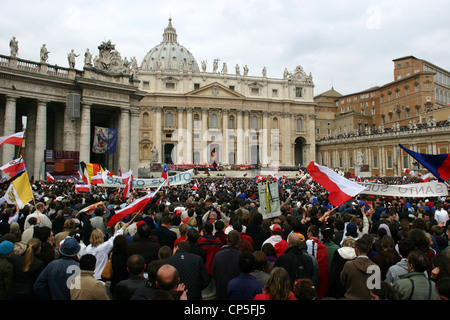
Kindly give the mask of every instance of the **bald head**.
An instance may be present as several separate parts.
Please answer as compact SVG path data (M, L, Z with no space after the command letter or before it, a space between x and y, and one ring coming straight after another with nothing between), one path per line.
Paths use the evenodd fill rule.
M156 275L156 283L159 288L165 290L174 290L178 284L179 282L179 276L178 272L176 268L168 264L164 264L166 265L161 266L158 271Z
M293 247L298 246L300 245L301 239L298 233L293 232L291 233L290 233L288 237L288 241L289 247Z

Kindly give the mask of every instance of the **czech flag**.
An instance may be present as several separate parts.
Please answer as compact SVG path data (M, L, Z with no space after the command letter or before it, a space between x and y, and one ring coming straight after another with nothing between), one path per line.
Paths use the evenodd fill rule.
M352 198L364 190L366 187L351 181L343 177L337 173L330 169L324 166L319 165L313 161L311 161L307 168L308 172L313 179L329 192L328 201L334 206L338 207Z
M450 178L450 153L436 154L438 155L420 153L413 151L407 148L400 144L398 145L416 160L436 177L440 182L444 182Z

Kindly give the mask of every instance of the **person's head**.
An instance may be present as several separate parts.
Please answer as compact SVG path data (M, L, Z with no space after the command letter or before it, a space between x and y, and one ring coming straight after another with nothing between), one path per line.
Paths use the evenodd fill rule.
M271 243L266 243L262 246L261 250L266 256L267 257L276 257L276 253L274 247Z
M63 243L59 249L59 251L63 256L72 257L76 257L79 252L81 248L78 242L75 238L66 238Z
M172 221L172 220L171 216L163 216L161 219L161 225L168 227L171 225Z
M169 291L174 290L175 290L180 280L178 270L174 267L168 264L164 264L166 265L161 266L157 272L156 277L156 286L160 289Z
M281 235L282 233L282 227L278 224L273 224L270 226L271 234L274 235Z
M308 238L314 237L315 238L319 236L319 232L320 230L318 226L316 225L310 225L307 230L307 234Z
M44 203L40 202L39 201L36 205L36 210L40 211L42 214L45 210L45 206Z
M399 296L397 290L391 285L384 281L380 281L380 287L378 288L374 288L370 290L371 300L399 300Z
M91 233L89 241L92 246L92 247L96 247L104 242L104 235L102 231L98 229L94 229Z
M135 276L142 275L145 270L146 266L144 257L142 255L138 254L133 254L128 258L127 263L127 269L131 276Z
M252 253L248 251L241 251L239 255L238 260L239 266L241 270L242 273L250 273L254 270L255 264L255 259Z
M231 246L237 246L240 240L240 234L239 232L235 230L231 230L228 234L227 237L228 245Z
M34 229L33 237L35 237L39 239L42 243L52 243L53 235L52 229L50 227L46 226L39 226Z
M171 256L172 256L173 251L169 246L165 245L161 247L160 248L158 252L158 258L161 259L165 259Z
M225 226L224 222L221 220L217 220L214 224L216 231L223 231L223 230Z
M360 238L355 241L355 252L357 256L363 255L367 255L367 254L369 250L369 243L364 239Z
M419 250L413 250L408 257L408 268L412 273L412 271L417 272L424 272L428 269L430 264L429 260L427 256L423 251Z
M84 254L80 259L80 269L86 271L93 271L95 270L96 260L97 260L95 256L91 254Z
M355 238L351 237L346 237L342 242L341 247L348 247L355 248L355 242L356 242Z
M285 268L279 267L275 267L271 272L264 290L269 294L271 300L288 300L290 296L291 287L291 283L290 278L288 273Z
M409 255L414 249L414 243L411 239L407 238L405 238L398 241L398 249L401 256L402 257L406 259Z
M316 291L311 279L305 278L304 279L300 279L295 282L293 290L294 295L297 299L298 300L315 300L316 296Z
M146 223L139 225L137 232L140 239L146 239L150 237L151 233L151 226Z
M24 254L23 271L24 272L28 272L30 267L34 260L34 255L38 254L40 252L42 244L40 240L37 238L33 238L28 241L27 245L27 249Z
M301 239L298 233L295 233L293 232L289 234L287 240L289 247L298 247L300 245Z
M154 287L156 286L156 276L159 269L159 268L168 263L163 259L156 259L158 260L153 260L148 264L147 271L148 281L147 281L149 286Z
M14 247L14 243L8 240L2 240L4 241L0 242L0 256L9 256L13 253Z
M196 243L200 236L198 230L195 228L188 228L188 231L186 233L186 237L187 241L191 242L192 243Z
M254 267L256 270L260 270L264 272L268 272L268 261L266 255L263 251L255 251L253 252L254 260Z
M214 227L213 223L209 222L211 221L206 221L204 224L204 228L205 234L210 235L213 233Z

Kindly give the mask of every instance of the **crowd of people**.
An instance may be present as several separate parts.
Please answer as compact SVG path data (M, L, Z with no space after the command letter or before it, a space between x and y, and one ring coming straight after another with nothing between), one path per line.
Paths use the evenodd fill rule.
M35 199L22 209L4 202L0 209L0 300L269 300L437 300L450 298L449 198L408 198L359 195L339 207L332 207L327 199L327 192L318 184L297 183L296 179L285 179L279 186L281 215L267 219L261 214L257 182L250 178L197 178L189 184L163 187L142 211L129 215L112 226L107 223L116 212L144 194L146 190L133 190L129 198L124 199L119 189L94 186L89 193L75 193L74 183L58 181L52 183L36 181L32 184Z

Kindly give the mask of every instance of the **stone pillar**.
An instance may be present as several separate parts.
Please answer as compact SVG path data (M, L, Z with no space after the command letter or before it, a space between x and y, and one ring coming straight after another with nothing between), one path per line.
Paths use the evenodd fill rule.
M244 110L243 128L244 132L244 160L242 164L249 164L250 159L249 158L249 111L246 111Z
M4 127L3 136L8 136L16 133L16 101L18 97L14 96L7 96L6 99L4 119ZM2 152L2 164L5 164L10 161L15 157L15 146L10 144L4 144L1 146Z
M34 148L35 146L34 159L34 180L39 180L39 178L45 179L45 172L40 172L40 165L44 160L44 153L46 149L47 115L47 101L38 101L37 104L35 139L35 143Z
M158 157L159 157L158 161L160 164L162 157L162 108L161 106L157 106L155 107L154 108L156 113L155 122L155 145L158 152Z
M80 132L79 151L79 161L82 161L86 163L90 163L91 141L91 105L83 103L82 105L81 116Z
M292 153L291 132L291 113L287 112L285 112L281 115L283 115L283 131L282 135L283 145L283 152L284 158L282 161L282 165L288 165L286 166L292 165L293 160L292 157Z
M237 110L237 116L236 137L236 145L237 143L236 152L236 164L240 165L244 164L244 138L243 123L243 119L242 110Z
M64 126L63 133L63 149L69 151L73 151L77 150L76 145L76 141L75 137L77 136L76 131L77 133L77 122L78 122L76 118L72 118L68 116L68 109L66 105L64 112L64 116L63 125Z
M122 172L126 172L130 170L130 113L128 108L121 108L120 120L119 139L119 166ZM133 173L137 176L137 171Z
M135 176L137 177L138 173L139 165L139 132L140 114L139 107L135 106L130 107L130 116L131 114L130 123L130 148L129 152L130 154L129 158L130 168Z
M202 108L202 112L201 117L202 117L201 122L202 129L201 136L201 164L208 164L208 153L207 149L208 129L208 108Z
M269 162L268 145L269 147L269 129L268 122L269 112L267 111L263 111L262 132L260 135L260 142L259 142L262 148L262 157L261 162L262 166L267 166Z
M32 108L27 108L27 125L25 145L25 153L24 158L25 164L31 164L27 166L27 173L30 179L34 176L34 172L38 173L38 168L36 168L36 172L34 169L35 146L36 122L36 109Z
M177 151L176 159L176 163L181 164L183 164L186 158L185 152L184 141L184 136L185 132L183 119L184 107L178 107L177 110L178 125L177 132L177 140L176 153Z
M188 107L186 108L187 112L186 119L187 128L185 137L184 137L186 141L186 147L185 158L186 164L192 164L193 162L193 140L192 142L193 136L193 120L192 115L193 109L192 107Z
M228 164L228 156L229 152L228 139L228 110L223 108L222 113L222 164Z

